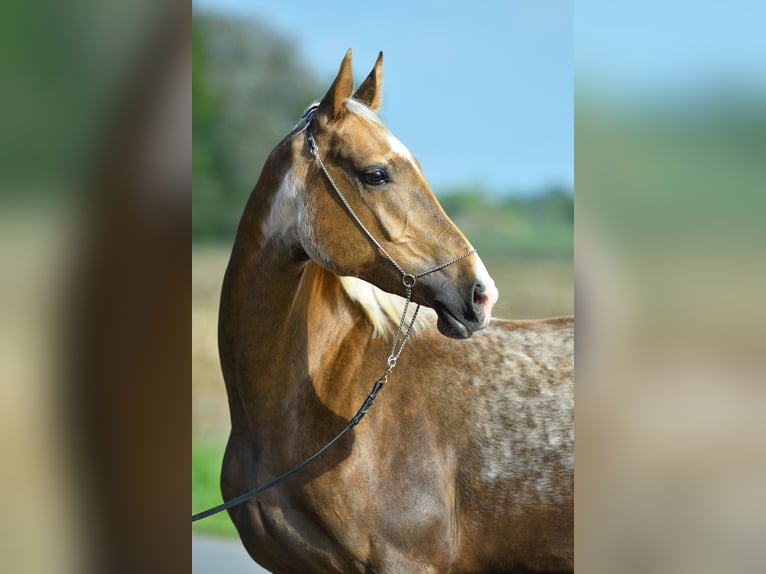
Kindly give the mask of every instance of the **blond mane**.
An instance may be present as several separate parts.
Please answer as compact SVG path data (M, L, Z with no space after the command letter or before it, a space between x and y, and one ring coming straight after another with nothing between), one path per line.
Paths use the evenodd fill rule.
M384 337L391 336L396 332L406 300L403 297L386 292L363 280L354 277L343 276L339 277L343 290L349 298L360 306L373 328L373 337ZM415 332L422 329L425 325L432 324L435 316L435 312L422 306L413 330ZM408 311L407 318L409 322L417 305L412 304Z

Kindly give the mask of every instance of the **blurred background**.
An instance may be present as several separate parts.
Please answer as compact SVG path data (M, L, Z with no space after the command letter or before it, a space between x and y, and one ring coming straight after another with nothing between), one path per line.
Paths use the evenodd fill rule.
M576 271L577 275L576 398L576 553L578 570L590 573L761 571L766 533L766 500L759 485L766 484L766 387L764 377L766 265L763 217L766 211L766 38L762 29L766 9L762 3L736 1L728 4L650 1L632 5L599 1L577 2L575 21Z
M317 7L309 2L272 3L203 0L194 2L192 28L193 62L193 247L192 292L193 509L202 509L220 502L218 483L222 453L229 428L228 411L218 360L216 324L221 281L239 218L268 152L291 130L308 104L321 98L333 80L346 50L351 46L356 85L369 73L380 50L384 53L383 104L379 115L391 130L415 154L443 207L481 254L501 293L494 315L507 318L533 318L574 313L573 241L574 209L572 6L568 1L512 2L484 7L440 9L437 3L390 2L384 11L374 5ZM195 522L194 531L235 534L227 515Z

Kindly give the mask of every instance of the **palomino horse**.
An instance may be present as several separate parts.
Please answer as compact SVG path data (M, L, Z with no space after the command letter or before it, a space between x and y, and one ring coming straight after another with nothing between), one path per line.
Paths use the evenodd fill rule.
M306 458L346 425L383 369L405 300L409 284L413 303L425 305L408 345L367 417L308 467L262 495L228 511L252 558L275 573L334 572L571 572L573 568L573 319L563 318L535 321L489 321L497 290L476 252L439 206L413 156L378 119L383 55L354 94L349 50L328 93L271 152L243 214L224 281L220 308L219 347L230 407L232 428L224 459L221 483L225 500L263 484Z

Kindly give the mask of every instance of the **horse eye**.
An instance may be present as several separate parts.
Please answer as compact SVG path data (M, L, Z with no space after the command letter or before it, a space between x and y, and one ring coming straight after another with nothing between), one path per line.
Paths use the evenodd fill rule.
M386 172L381 168L376 167L374 168L370 168L364 171L362 175L363 179L367 184L374 185L380 185L388 181L388 177Z

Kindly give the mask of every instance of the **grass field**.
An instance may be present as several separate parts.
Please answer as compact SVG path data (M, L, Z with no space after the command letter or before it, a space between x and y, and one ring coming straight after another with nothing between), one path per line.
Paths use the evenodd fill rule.
M193 249L192 283L193 290L192 309L192 510L196 512L222 502L218 486L222 456L229 425L225 392L219 366L216 335L218 306L221 282L227 261L229 248L218 245L199 245ZM563 315L573 313L573 263L571 257L514 254L509 256L490 248L483 250L479 241L475 241L484 260L500 291L500 299L495 309L494 316L517 319ZM193 530L223 535L237 535L226 513L193 524Z

